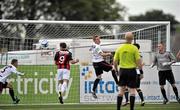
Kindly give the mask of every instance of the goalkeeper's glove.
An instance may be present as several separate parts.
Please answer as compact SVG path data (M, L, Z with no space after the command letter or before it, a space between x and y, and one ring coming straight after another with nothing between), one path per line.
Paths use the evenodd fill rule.
M151 63L150 68L153 68L154 66L154 64L152 64Z
M171 62L166 62L162 63L162 66L169 66L173 63Z

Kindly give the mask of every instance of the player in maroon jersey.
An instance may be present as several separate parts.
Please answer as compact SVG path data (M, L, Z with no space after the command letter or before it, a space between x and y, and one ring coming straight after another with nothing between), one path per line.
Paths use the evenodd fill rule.
M73 64L78 63L79 61L78 59L74 60L72 58L72 53L68 51L66 43L62 42L61 44L60 42L60 51L56 52L54 59L55 63L56 64L58 69L57 72L57 76L59 91L59 100L62 105L63 103L63 96L66 90L70 76L70 63Z

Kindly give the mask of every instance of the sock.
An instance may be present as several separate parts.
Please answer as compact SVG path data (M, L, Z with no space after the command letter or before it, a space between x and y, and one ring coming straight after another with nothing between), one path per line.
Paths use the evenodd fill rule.
M118 84L118 80L115 70L110 71L112 72L112 75L116 83L117 84Z
M63 82L62 86L61 87L61 92L63 95L66 90L67 86L67 82Z
M100 80L101 79L96 78L96 80L94 82L93 88L93 92L95 92L98 84Z
M13 101L15 101L16 100L14 96L14 90L13 89L9 89L9 93Z
M58 92L61 92L61 90L62 84L59 84L58 87ZM59 94L60 97L60 93Z
M138 89L137 91L142 102L144 101L143 93L142 93L141 89Z
M173 87L173 90L175 94L177 99L179 98L178 93L178 91L176 87Z
M164 88L161 88L161 92L165 100L168 100L166 94L166 92Z
M117 110L118 110L122 109L120 108L121 106L123 97L121 96L117 96Z
M129 92L127 88L125 91L125 96L126 102L130 101L128 100Z
M134 110L135 97L136 96L130 96L130 110Z

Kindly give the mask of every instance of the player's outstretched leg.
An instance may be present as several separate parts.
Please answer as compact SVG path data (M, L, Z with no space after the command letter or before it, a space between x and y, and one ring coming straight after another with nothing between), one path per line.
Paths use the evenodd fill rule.
M114 78L114 80L118 86L119 81L118 80L117 75L115 70L111 70L113 78Z
M63 95L66 90L67 86L67 80L64 80L62 85L61 88L61 92L59 92L59 100L61 104L65 103L63 101Z
M180 103L180 99L178 94L178 90L176 86L175 85L174 83L172 86L172 87L176 97L177 102Z
M63 97L61 92L59 92L59 101L62 105L64 102L63 101Z
M96 99L97 98L96 91L99 81L100 83L101 77L99 76L95 79L92 92L92 96Z
M167 104L169 101L167 98L165 89L163 88L165 87L161 87L161 92L163 96L164 99L163 104Z
M13 104L18 104L20 100L20 99L17 98L17 95L15 98L14 91L12 88L9 88L9 93L13 101Z

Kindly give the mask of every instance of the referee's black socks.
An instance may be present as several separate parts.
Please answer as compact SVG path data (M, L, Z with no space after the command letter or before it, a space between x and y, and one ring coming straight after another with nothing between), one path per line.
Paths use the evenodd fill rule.
M99 78L96 78L94 82L93 88L93 92L95 92L98 84L100 80Z
M135 97L135 95L131 95L130 98L130 110L134 110Z
M117 110L120 110L122 102L123 96L117 96Z

